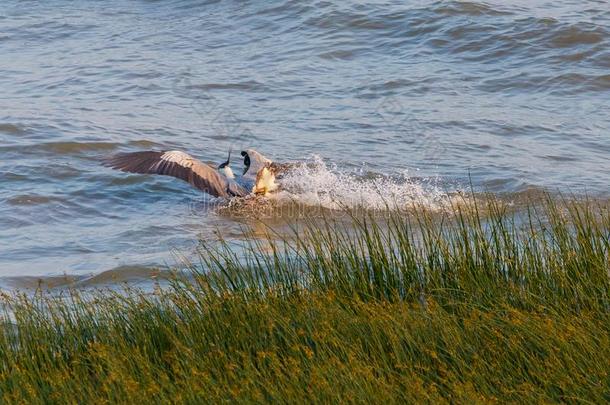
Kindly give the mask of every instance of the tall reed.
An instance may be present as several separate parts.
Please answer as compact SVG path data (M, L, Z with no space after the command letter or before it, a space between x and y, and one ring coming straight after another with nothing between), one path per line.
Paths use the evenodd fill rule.
M516 210L491 197L453 205L446 213L434 213L421 209L361 215L351 211L349 222L326 219L294 225L292 235L280 235L269 228L269 238L246 237L246 247L239 252L227 242L201 243L200 263L191 266L191 277L177 276L168 288L149 293L128 289L124 292L84 294L74 291L64 295L3 295L5 326L0 329L0 394L4 403L156 402L196 403L235 400L246 402L483 402L516 401L539 402L606 402L610 401L610 213L602 203L549 198Z

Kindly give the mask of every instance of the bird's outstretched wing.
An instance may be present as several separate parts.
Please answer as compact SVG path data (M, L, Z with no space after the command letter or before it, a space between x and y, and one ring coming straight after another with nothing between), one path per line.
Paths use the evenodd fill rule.
M243 197L250 193L233 181L223 176L212 167L200 161L181 151L168 151L164 152L150 151L118 154L104 161L105 165L125 172L166 175L182 179L198 189L217 197L229 198L234 196Z

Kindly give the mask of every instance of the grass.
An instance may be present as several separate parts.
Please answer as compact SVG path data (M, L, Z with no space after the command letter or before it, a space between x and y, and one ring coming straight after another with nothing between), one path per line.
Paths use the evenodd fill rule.
M610 402L610 215L606 206L587 201L574 202L550 199L514 212L490 196L482 202L454 206L448 213L434 214L421 210L388 213L382 219L353 215L348 225L329 220L297 227L290 238L248 239L245 258L225 243L202 245L201 263L193 267L193 278L176 278L170 287L148 295L131 289L122 294L98 294L86 297L76 292L63 297L4 295L6 326L0 329L0 394L2 403L190 403L235 401L252 403L267 402L432 402L436 403L547 402L601 403Z

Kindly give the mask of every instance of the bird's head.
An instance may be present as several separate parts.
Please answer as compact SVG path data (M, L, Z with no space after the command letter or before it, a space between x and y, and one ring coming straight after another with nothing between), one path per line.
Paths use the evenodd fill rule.
M247 149L249 150L242 151L241 155L244 159L244 168L243 175L247 175L249 171L255 177L259 171L268 164L273 162L258 152L252 149Z

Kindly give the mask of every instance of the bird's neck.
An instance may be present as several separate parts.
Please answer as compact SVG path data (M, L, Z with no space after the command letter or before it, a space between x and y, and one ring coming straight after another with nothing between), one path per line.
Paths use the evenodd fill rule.
M228 178L231 179L235 179L235 176L232 170L229 166L225 166L222 170L223 174Z

